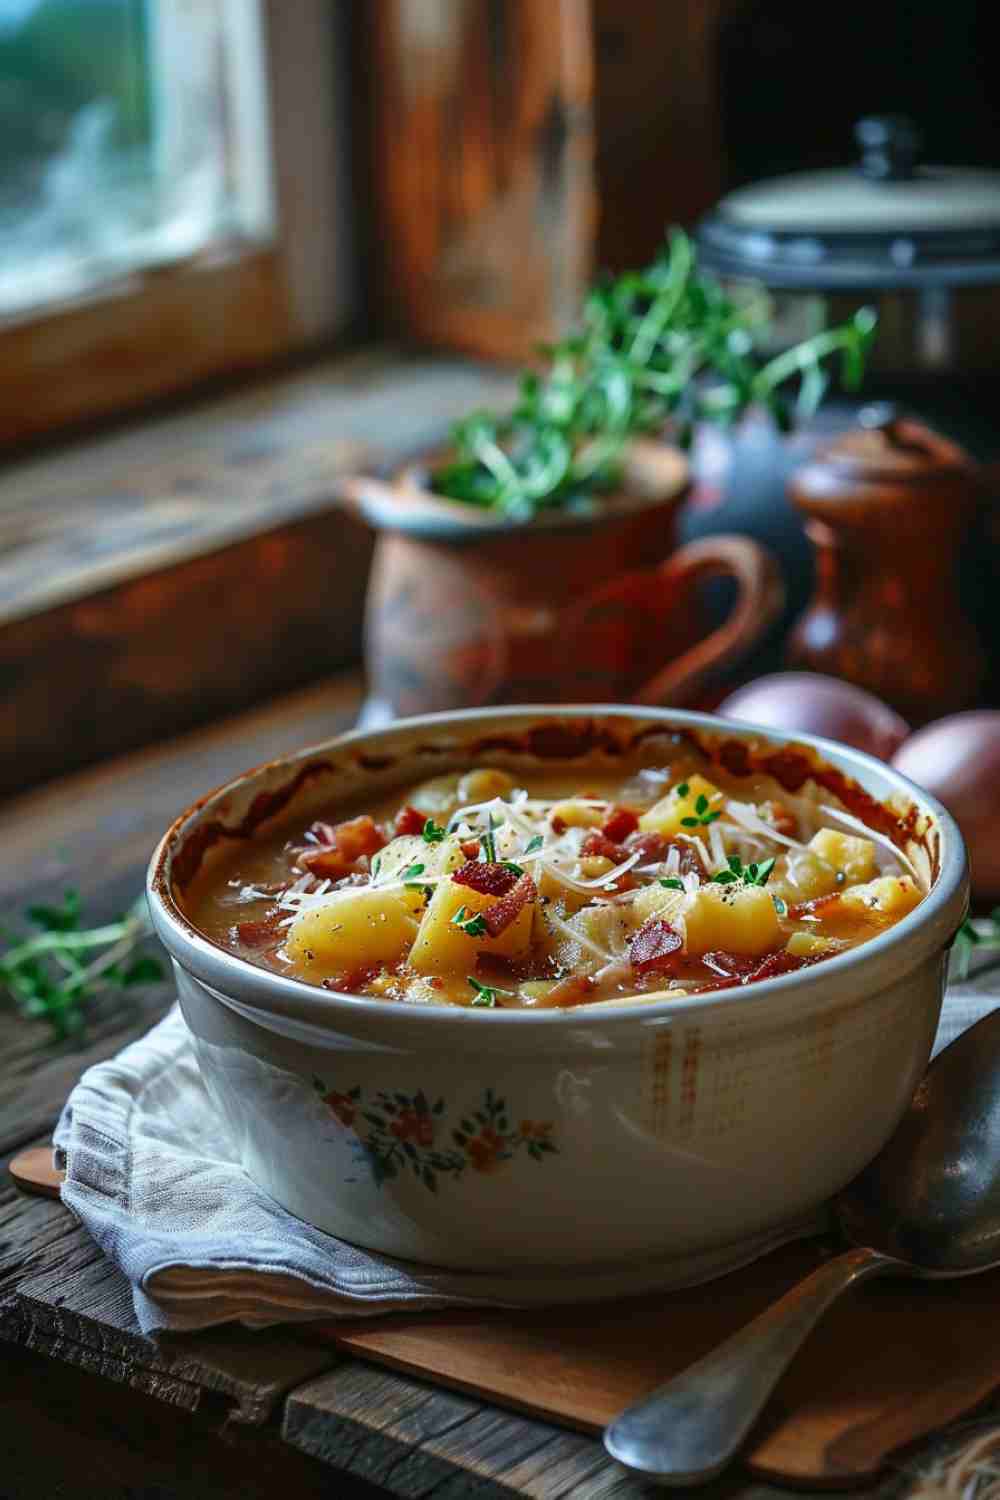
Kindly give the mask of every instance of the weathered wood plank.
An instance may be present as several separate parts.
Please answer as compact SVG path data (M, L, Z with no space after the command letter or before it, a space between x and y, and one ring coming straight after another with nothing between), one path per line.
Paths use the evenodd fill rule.
M628 1500L647 1493L647 1488L623 1473L594 1440L483 1405L472 1398L433 1389L420 1383L352 1362L293 1391L286 1402L283 1429L287 1442L339 1469L378 1485L407 1500L433 1495L438 1500L474 1493L495 1500L516 1495L549 1500L586 1493L595 1500L613 1496Z
M71 467L63 456L9 470L0 482L0 794L259 702L262 696L315 679L360 657L363 605L373 537L337 500L341 477L379 458L394 459L440 437L452 417L502 381L457 360L424 361L369 356L270 382L259 390L141 430L142 435L79 446Z
M20 1195L7 1182L0 1190L0 1336L191 1411L216 1397L228 1420L255 1426L269 1420L286 1392L338 1362L336 1353L306 1344L282 1328L257 1332L224 1328L182 1338L162 1337L154 1342L142 1334L136 1321L129 1284L61 1203Z

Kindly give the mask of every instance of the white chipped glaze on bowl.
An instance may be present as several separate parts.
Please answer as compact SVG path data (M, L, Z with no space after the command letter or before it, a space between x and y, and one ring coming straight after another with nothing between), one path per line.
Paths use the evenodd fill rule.
M755 1238L803 1216L851 1179L890 1136L927 1062L943 996L947 950L967 906L967 858L956 824L942 807L893 770L861 752L803 735L795 740L880 800L917 807L937 869L930 893L914 911L885 933L812 969L699 998L549 1011L492 1011L410 1006L331 993L247 963L202 937L184 915L178 885L220 824L231 831L260 813L262 797L298 785L289 807L295 817L463 764L551 765L551 761L496 748L504 740L586 733L606 745L639 732L680 731L772 750L792 742L773 731L688 712L602 707L505 708L431 716L341 737L253 770L197 803L170 828L150 862L149 895L154 924L174 960L180 1001L209 1091L237 1136L248 1174L292 1213L351 1242L418 1261L471 1269L593 1268L673 1258L678 1277L724 1246L734 1264ZM612 752L593 748L573 764L607 767Z

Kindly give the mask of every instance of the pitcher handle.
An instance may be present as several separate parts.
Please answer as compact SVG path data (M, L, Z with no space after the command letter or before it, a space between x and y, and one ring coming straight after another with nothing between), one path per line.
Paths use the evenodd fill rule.
M749 537L733 534L718 534L691 541L674 552L656 571L665 588L671 592L688 590L702 579L723 576L733 577L738 588L735 602L727 619L707 636L659 670L634 693L633 700L639 704L680 706L698 697L710 675L733 664L753 648L781 612L784 602L784 591L777 565L770 553Z

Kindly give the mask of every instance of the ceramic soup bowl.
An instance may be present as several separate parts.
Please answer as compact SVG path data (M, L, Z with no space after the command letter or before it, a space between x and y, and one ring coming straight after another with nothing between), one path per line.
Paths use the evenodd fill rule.
M802 736L779 759L792 766L817 760L910 818L909 852L929 891L922 903L892 929L818 966L739 988L671 1000L535 1011L405 1005L336 993L255 966L209 942L185 914L185 895L197 870L239 840L404 786L436 773L486 762L521 772L565 766L572 773L669 762L672 732L728 747L726 762L751 768L790 743L775 732L678 710L544 707L469 711L405 721L378 731L356 732L259 767L199 801L175 822L152 857L148 889L154 924L173 959L181 1005L208 1090L238 1143L248 1175L295 1215L346 1240L400 1257L459 1269L557 1272L645 1264L671 1257L678 1270L735 1262L755 1243L824 1203L880 1149L903 1113L929 1057L943 995L947 951L967 907L967 861L960 835L949 813L892 769L855 750ZM406 1152L385 1101L418 1122Z

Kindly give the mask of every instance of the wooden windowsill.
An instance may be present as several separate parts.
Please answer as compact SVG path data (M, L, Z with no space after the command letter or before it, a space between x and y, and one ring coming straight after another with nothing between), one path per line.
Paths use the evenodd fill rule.
M256 383L240 392L0 470L0 792L8 792L250 704L274 692L315 679L360 656L362 605L373 538L337 502L338 479L346 473L411 452L439 438L451 420L476 405L510 396L511 377L469 361L413 355L375 347Z

